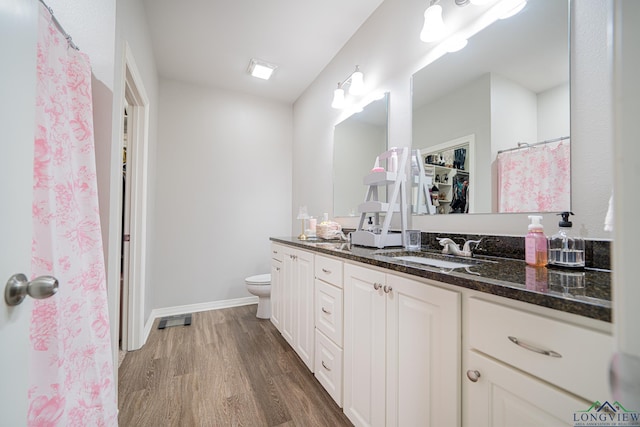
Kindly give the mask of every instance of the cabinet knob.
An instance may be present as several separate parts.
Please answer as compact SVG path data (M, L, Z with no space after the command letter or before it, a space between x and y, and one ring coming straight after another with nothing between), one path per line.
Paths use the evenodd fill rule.
M325 269L327 268L322 268L322 272L324 272L326 274L331 274L331 270Z
M478 381L481 376L480 372L476 370L467 370L467 376L470 381L474 382L474 383Z
M385 285L383 289L385 293L390 293L392 291L392 287L387 285Z
M324 369L330 372L331 370L325 363L324 361L321 361L321 363Z
M376 291L380 289L383 286L379 283L373 283L373 287Z
M332 314L331 311L329 311L323 307L321 309L323 313L330 315Z

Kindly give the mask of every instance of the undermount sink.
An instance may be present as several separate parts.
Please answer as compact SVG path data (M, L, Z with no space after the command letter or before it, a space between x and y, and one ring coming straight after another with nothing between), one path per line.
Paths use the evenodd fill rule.
M450 269L469 267L476 265L476 264L451 261L417 256L398 256L393 259L427 265L434 267Z
M437 268L444 270L465 269L468 273L475 274L480 274L470 269L472 267L477 267L485 263L496 263L494 261L483 259L459 257L448 254L442 254L438 252L424 251L408 251L401 249L384 249L377 252L378 255L391 258L396 261L400 261Z

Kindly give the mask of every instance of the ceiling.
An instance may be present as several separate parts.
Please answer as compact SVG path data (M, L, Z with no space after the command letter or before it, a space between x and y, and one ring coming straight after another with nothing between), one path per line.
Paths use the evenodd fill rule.
M383 0L204 0L143 0L159 75L164 77L206 86L223 88L293 104ZM246 71L251 58L257 58L278 66L270 81L265 81L249 76Z

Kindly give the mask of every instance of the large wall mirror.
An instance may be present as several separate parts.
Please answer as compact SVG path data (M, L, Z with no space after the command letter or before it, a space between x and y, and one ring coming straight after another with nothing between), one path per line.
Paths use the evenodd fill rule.
M413 214L453 213L454 209L448 208L447 192L454 184L465 185L468 201L458 213L548 212L570 210L570 160L569 0L530 0L524 10L511 18L497 21L471 38L463 50L445 55L414 74L412 81L412 106L413 114L412 147L421 153L420 163L433 173L430 187L443 201L435 210L415 209ZM504 166L512 155L537 155L544 151L565 171L562 175L542 170L543 159L540 164L526 158ZM525 173L534 175L535 184L529 189L514 180ZM555 203L539 202L550 194L557 198ZM466 140L472 141L473 149L465 145ZM509 196L515 201L505 203Z
M334 131L333 174L334 217L358 216L357 206L364 201L366 188L363 183L363 177L367 175L373 166L376 158L379 154L387 150L388 132L388 112L389 94L385 93L383 97L368 104L361 111L350 116L335 126Z

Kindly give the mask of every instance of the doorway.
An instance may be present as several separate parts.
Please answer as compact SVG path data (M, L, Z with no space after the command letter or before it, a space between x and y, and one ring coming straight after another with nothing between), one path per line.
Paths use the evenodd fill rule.
M119 312L120 316L119 339L119 349L125 352L139 349L144 344L144 301L146 277L146 238L148 137L149 103L129 46L125 44L125 80L122 110L122 163L117 167L122 167L121 228L121 258Z

